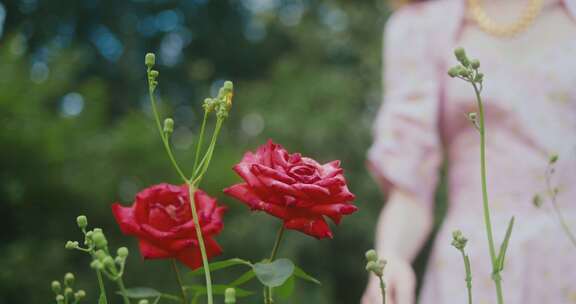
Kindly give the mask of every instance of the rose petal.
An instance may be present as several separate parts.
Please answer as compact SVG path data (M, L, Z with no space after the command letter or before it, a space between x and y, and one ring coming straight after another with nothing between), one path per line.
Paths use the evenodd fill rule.
M135 220L133 209L132 207L124 207L118 203L112 204L112 211L115 218L123 234L128 235L134 235L140 233L140 228L138 224Z
M167 251L154 245L148 241L144 239L140 239L139 241L139 245L140 251L142 255L145 259L158 259L171 257L171 254Z
M261 200L248 184L243 183L241 184L237 184L230 187L224 189L224 193L235 198L240 201L246 203L250 208L254 209L255 207Z
M152 207L149 213L148 224L160 230L168 230L178 224L174 219L170 217L170 216L165 209L156 207Z
M292 229L297 230L314 237L318 239L327 238L332 238L333 236L331 231L328 225L323 218L319 217L317 218L297 218L286 221L284 225L287 229Z
M253 188L260 187L261 183L251 171L250 169L251 165L249 164L239 163L233 167L233 170L248 184Z
M311 208L310 211L320 215L324 215L330 217L338 225L343 215L347 215L352 213L358 210L358 208L351 204L332 204L326 205L317 205Z
M325 164L321 167L322 177L324 179L334 177L338 175L343 173L343 169L340 166L340 160L336 160Z
M298 183L290 186L294 187L293 188L298 190L304 193L313 199L324 199L329 196L330 196L330 192L325 188L312 184L306 184Z
M252 168L253 173L257 174L261 174L273 179L274 179L287 184L292 184L296 182L296 180L284 173L280 171L258 164L253 164L251 170Z
M190 247L180 252L175 258L193 270L199 268L202 264L202 259L199 247ZM211 238L206 238L205 242L207 257L210 258L221 254L222 250L220 246Z

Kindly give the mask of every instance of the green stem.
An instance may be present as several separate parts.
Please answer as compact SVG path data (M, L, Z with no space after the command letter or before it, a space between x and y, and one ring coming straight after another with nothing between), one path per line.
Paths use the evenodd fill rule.
M272 251L269 260L269 262L273 262L275 259L277 255L285 230L283 223L281 227L278 231ZM272 304L273 302L273 288L271 287L267 287L264 291L265 299L265 303L268 304Z
M98 282L99 287L100 291L100 297L99 295L100 299L103 295L106 300L106 291L102 276L100 270L96 270L96 271ZM106 302L107 304L107 299Z
M149 83L149 95L152 109L158 131L162 140L164 147L173 166L177 172L180 177L185 181L187 181L187 179L177 162L174 156L168 139L165 133L164 134L160 119L156 105L156 101L153 88ZM148 73L151 71L148 69Z
M468 304L472 304L472 278L470 262L468 255L466 255L463 249L461 250L460 250L462 255L465 267L466 277L465 279L467 288L468 300Z
M178 284L181 291L182 297L182 302L183 304L187 304L188 303L186 291L184 287L178 267L175 261L175 259L171 259L171 265L173 270Z
M204 112L204 116L200 132L196 146L195 158L193 168L193 173L195 173L197 168L199 164L200 157L200 153L202 148L204 135L205 133L205 129L208 118L209 112L205 110Z
M124 283L122 277L119 277L116 281L119 287L121 295L123 299L124 304L130 304L130 300L129 299L126 295L126 292Z
M205 275L207 295L208 299L208 304L213 304L212 283L210 269L209 265L204 241L197 211L194 197L195 189L194 185L187 181L192 214L199 246L200 248L203 265Z
M201 171L197 174L192 183L194 185L198 187L209 166L212 158L216 143L224 121L223 119L218 119L216 125L211 141L210 145L205 155L200 167Z
M550 197L551 203L560 223L562 228L572 244L576 247L576 236L572 232L570 227L564 217L557 203L556 197L557 195L556 190L552 187L550 177L552 169L549 167L546 173L546 182L548 193Z
M379 276L380 287L382 296L382 303L385 304L386 304L386 287L382 276Z
M503 298L499 270L497 269L498 263L496 255L491 222L486 178L485 140L485 125L483 103L480 94L480 90L474 82L471 82L475 92L479 114L480 149L481 176L484 219L488 241L489 248L493 271L493 277L496 287L498 304L504 304Z
M270 258L270 262L274 261L276 257L281 241L282 241L285 230L285 228L283 224L279 230L278 230L274 245L272 250Z

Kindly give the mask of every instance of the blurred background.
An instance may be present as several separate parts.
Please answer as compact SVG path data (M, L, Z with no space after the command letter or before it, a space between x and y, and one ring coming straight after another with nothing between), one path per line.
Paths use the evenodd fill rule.
M389 10L384 0L349 1L293 0L124 0L0 0L0 303L53 303L50 282L71 270L77 275L77 286L88 291L88 304L96 301L96 281L87 256L63 249L66 240L81 240L74 218L79 214L88 214L90 225L104 228L114 248L127 244L131 250L126 279L128 286L153 286L166 292L176 291L168 261L141 261L135 239L122 236L111 214L110 205L115 201L130 203L138 189L161 182L179 183L166 157L153 124L148 101L143 57L150 50L157 54L162 112L175 118L174 147L183 167L191 166L193 145L202 116L201 102L229 78L237 86L233 110L224 130L203 188L230 208L225 220L225 230L218 239L226 251L221 258L239 257L257 261L269 254L279 222L265 214L252 214L242 205L222 195L221 189L239 180L231 169L246 150L253 149L271 137L290 151L298 151L324 162L340 158L361 211L346 218L335 230L335 239L318 241L298 233L288 233L279 255L293 260L324 283L321 288L299 281L293 297L280 303L357 303L365 285L364 252L372 246L374 225L382 204L381 194L365 168L365 153L371 142L370 127L381 100L381 36ZM216 282L225 283L239 273L216 274ZM258 294L242 303L260 302L260 290L249 284Z

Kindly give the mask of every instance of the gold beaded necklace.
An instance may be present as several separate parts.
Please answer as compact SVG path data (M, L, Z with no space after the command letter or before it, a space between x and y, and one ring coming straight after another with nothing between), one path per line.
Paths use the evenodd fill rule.
M508 24L500 24L491 19L484 10L481 5L481 0L468 0L470 14L480 29L489 34L500 37L509 37L514 36L526 30L534 21L541 11L543 4L543 0L530 0L528 4L524 9L519 18L513 22Z

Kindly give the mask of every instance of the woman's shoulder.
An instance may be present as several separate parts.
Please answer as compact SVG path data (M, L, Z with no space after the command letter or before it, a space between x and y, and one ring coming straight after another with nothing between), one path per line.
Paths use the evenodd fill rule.
M432 0L406 5L402 7L393 13L386 24L385 36L385 42L394 47L400 45L407 47L419 47L425 49L430 54L438 52L443 52L447 47L451 47L454 38L463 21L464 11L464 0Z
M392 14L387 23L387 27L392 29L399 28L408 28L418 30L425 32L438 31L446 31L458 26L462 22L464 14L464 0L431 0L429 1L418 2L402 6Z

